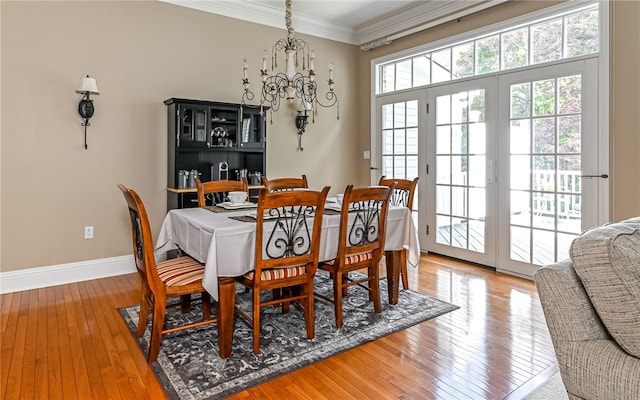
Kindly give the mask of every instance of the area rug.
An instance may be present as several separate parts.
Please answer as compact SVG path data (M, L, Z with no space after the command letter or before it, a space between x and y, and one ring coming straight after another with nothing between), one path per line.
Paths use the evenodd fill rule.
M245 320L236 315L232 354L228 359L220 359L215 324L194 329L181 331L163 336L158 360L151 365L170 399L189 400L219 399L239 392L279 376L392 333L452 311L460 307L411 290L400 291L397 305L389 305L385 281L380 284L383 309L381 314L375 314L366 290L356 286L350 288L348 297L343 302L344 326L336 330L333 304L317 298L315 302L315 339L307 340L303 312L293 305L288 313L283 315L280 308L266 307L262 309L262 320L260 354L254 356L252 348L252 329ZM194 301L191 313L182 314L179 307L167 308L167 327L201 319L201 310L199 302ZM139 306L118 309L134 336L137 326ZM331 282L325 271L320 271L315 280L315 291L327 295L332 295ZM251 310L251 295L238 288L236 305L248 314ZM145 356L149 348L150 322L144 336L137 340Z

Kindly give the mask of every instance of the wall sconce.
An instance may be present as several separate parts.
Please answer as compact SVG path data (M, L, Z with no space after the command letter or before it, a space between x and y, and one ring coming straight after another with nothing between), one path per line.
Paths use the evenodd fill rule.
M305 129L308 123L308 119L307 110L305 109L300 109L302 110L298 110L298 115L297 115L295 120L296 126L298 130L298 148L301 152L302 151L304 150L301 144L301 141L302 135L305 131Z
M84 126L85 140L85 149L88 149L87 140L87 126L90 126L89 120L93 115L95 110L94 107L93 102L90 98L90 94L99 94L96 81L94 78L90 78L88 74L86 77L81 79L81 87L75 92L83 94L78 106L78 111L81 117L84 120L80 126Z

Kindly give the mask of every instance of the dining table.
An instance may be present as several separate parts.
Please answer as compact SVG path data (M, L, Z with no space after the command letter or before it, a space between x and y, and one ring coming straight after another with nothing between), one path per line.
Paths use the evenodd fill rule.
M221 358L227 358L231 353L233 335L236 278L254 269L256 222L250 215L255 215L256 207L248 204L248 208L228 209L219 206L172 209L166 214L158 235L155 248L156 256L161 258L169 251L178 249L204 264L203 288L216 300L218 339ZM411 266L418 267L420 252L418 237L411 213L408 208L399 206L389 206L386 222L385 241L385 258L389 299L389 304L397 304L398 299L402 253L406 251L406 260ZM328 202L323 215L319 254L319 261L327 261L335 258L337 254L340 219L338 204Z

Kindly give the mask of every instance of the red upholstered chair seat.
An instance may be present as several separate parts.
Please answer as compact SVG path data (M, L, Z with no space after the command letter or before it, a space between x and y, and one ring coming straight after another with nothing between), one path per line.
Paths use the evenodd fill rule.
M203 277L204 269L203 265L193 258L187 256L177 257L157 264L157 272L162 282L167 286L180 286L195 283L200 283Z
M352 264L364 261L370 260L374 257L372 252L366 252L368 253L363 253L353 254L345 257L345 264ZM335 260L331 260L331 261L326 262L326 264L334 265L335 264Z
M261 280L263 281L288 278L305 274L305 267L303 264L302 266L298 266L283 268L278 268L265 270L261 272ZM245 274L246 279L253 280L254 276L254 271Z

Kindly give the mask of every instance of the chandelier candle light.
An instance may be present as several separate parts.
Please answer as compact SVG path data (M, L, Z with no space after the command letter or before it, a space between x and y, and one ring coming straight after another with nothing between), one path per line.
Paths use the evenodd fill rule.
M273 45L271 61L271 75L267 68L267 49L263 52L261 73L262 87L260 101L261 115L263 115L265 105L269 106L272 112L279 110L281 100L285 98L292 104L296 98L299 99L298 116L304 118L306 126L307 113L312 112L312 122L315 122L315 116L318 112L318 106L327 107L337 106L336 111L337 119L339 119L339 105L337 97L334 91L333 64L329 63L329 70L328 83L329 89L325 96L327 103L322 103L317 99L317 87L315 69L315 50L309 51L309 46L307 42L294 38L294 30L292 26L292 0L285 0L286 9L285 20L288 33L287 38L281 38ZM248 64L245 58L243 69L243 80L244 92L242 96L242 104L246 107L248 102L254 99L254 93L249 89ZM285 72L274 71L278 68L278 59L277 54L280 50L285 52ZM299 65L297 56L300 52L302 60L302 72L296 70ZM299 139L304 130L297 120Z

